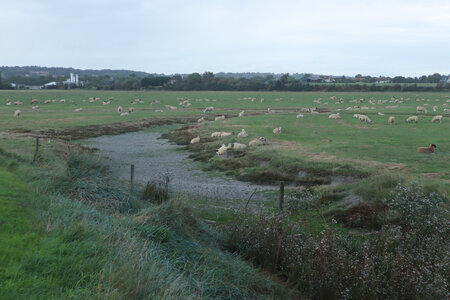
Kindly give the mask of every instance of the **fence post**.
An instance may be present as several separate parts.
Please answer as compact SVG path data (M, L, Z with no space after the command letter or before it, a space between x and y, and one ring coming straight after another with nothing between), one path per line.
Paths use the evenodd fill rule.
M284 182L282 181L280 181L280 191L279 208L279 209L280 214L283 210L284 194Z
M130 184L130 189L131 193L133 193L134 185L134 171L135 167L134 164L131 164L131 169Z
M35 154L34 152L33 162L35 162L36 161L39 149L39 137L36 137L35 148Z

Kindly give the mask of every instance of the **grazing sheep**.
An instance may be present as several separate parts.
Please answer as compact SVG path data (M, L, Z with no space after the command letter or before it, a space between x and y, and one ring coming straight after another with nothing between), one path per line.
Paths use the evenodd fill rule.
M223 145L218 149L216 153L219 155L222 155L226 153L227 151L227 150L231 148L231 144L228 144L226 147L225 144L221 144Z
M103 103L102 101L103 105L109 105L110 103L110 101L103 101Z
M427 109L425 107L421 106L417 106L416 109L417 112L420 112L427 113Z
M117 113L122 113L123 110L122 106L119 106L117 109Z
M434 144L430 144L430 146L428 147L421 147L417 148L417 152L422 153L433 153L435 152L435 148L436 148L438 147Z
M274 134L277 134L282 132L282 127L277 127L279 128L274 128L273 131Z
M236 136L239 138L244 138L248 137L248 135L244 129L240 130L242 131Z
M298 118L302 118L305 116L303 114L299 114L295 117Z
M234 132L225 132L221 131L223 132L213 132L211 135L211 137L225 137L230 136L234 134Z
M212 112L214 109L214 107L210 106L211 107L206 107L203 111L203 113Z
M121 113L120 116L127 116L130 114L127 112L123 112L125 113Z
M438 107L437 106L433 106L433 112L437 112Z
M225 116L223 115L221 116L215 117L215 121L222 120L226 119L225 118Z
M193 144L201 142L200 141L200 137L198 136L196 137L192 139L191 138L190 144Z
M416 116L411 116L409 117L404 121L408 123L413 122L418 123L418 117Z
M75 112L82 112L83 110L83 108L79 108L75 109Z
M434 122L439 121L439 123L442 123L443 116L441 115L436 115L438 116L434 116L432 119L433 124Z
M359 119L361 122L372 123L372 120L366 115L364 115L360 114L359 117Z
M32 104L40 102L36 99L32 99L31 102Z
M171 110L177 110L177 107L175 106L169 105L165 105L165 108L167 108Z
M67 101L64 99L59 100L60 103L65 103Z
M340 118L340 113L335 113L337 114L332 114L328 116L328 119L340 119L341 117Z
M24 104L20 101L16 101L15 100L14 105L21 105Z
M264 137L260 137L258 138L254 138L249 142L249 146L256 146L265 145L267 143L267 139Z
M21 116L22 112L20 110L16 110L14 113L14 117L19 118Z
M245 144L237 143L235 142L233 145L233 149L245 149L247 146Z
M40 106L32 106L33 111L34 110L38 108Z
M200 123L204 122L206 120L204 119L206 118L202 117L198 119L197 122Z
M388 124L393 125L395 124L395 117L394 116L390 116L388 120Z
M238 115L238 117L243 117L245 112L246 111L241 111Z
M134 107L130 107L128 110L129 113L133 113L134 111Z
M51 100L46 100L45 99L44 104L48 104L52 102Z
M386 115L384 113L380 112L378 112L378 115L382 116Z

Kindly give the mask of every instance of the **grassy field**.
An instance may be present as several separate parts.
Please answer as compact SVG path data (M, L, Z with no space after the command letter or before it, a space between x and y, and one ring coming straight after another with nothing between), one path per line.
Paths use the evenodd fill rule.
M226 92L121 92L76 90L56 91L0 91L0 98L0 199L2 223L15 230L0 235L0 241L8 243L9 247L2 249L1 261L9 263L0 272L5 284L0 287L11 298L41 292L47 298L69 297L84 298L93 296L121 298L149 295L172 298L223 297L258 298L285 297L286 291L276 283L256 275L255 270L218 249L217 235L194 219L183 217L185 207L167 203L157 207L140 203L138 199L128 202L122 192L102 179L107 177L103 165L86 157L71 162L70 149L62 142L54 139L62 130L77 129L80 137L88 136L94 125L123 125L122 131L144 129L146 125L140 121L151 119L159 120L206 116L210 122L172 131L169 138L187 146L205 170L221 170L242 180L275 184L282 180L288 182L287 193L296 192L296 185L312 187L314 203L302 203L301 210L285 219L290 225L307 224L305 234L312 234L311 242L330 228L337 232L355 237L356 242L373 239L383 225L391 225L398 221L381 221L372 215L387 207L383 200L400 184L407 186L423 186L426 192L437 192L445 196L450 194L450 114L445 110L450 104L447 93L354 93ZM245 219L259 223L236 206L237 212L227 209L202 209L211 199L182 199L202 217L229 228ZM235 142L248 144L252 137L267 137L268 145L237 151L230 150L229 155L219 156L214 153L220 145ZM28 136L41 135L52 131L52 139L42 139L41 149L48 156L42 158L38 167L28 165L33 157L33 140ZM242 240L236 237L235 245L244 256L267 268L257 251L265 253L263 240L259 251L238 248L248 237L243 233ZM244 128L250 136L241 140L234 135L224 138L210 138L213 131L237 132ZM370 215L362 215L362 223L345 221L353 212L354 207L367 209ZM421 154L416 152L417 147L437 144L436 154ZM350 184L328 185L337 176L350 178ZM356 113L368 115L374 123L363 123L352 116ZM283 270L277 269L279 246L275 245L275 267L268 268L288 276ZM136 110L126 117L117 113L117 106ZM414 115L419 115L419 123L405 123L405 118ZM149 235L159 240L149 249L145 237ZM442 123L431 123L431 117L439 114L444 116ZM275 202L262 204L272 212L278 211ZM320 278L307 283L315 288L307 293L318 296L315 284ZM156 280L158 287L141 285L150 278ZM417 254L411 253L407 267L417 268L413 260ZM198 135L202 138L199 144L189 145L189 140ZM317 107L320 113L302 112L304 108ZM416 106L426 106L428 113L416 113ZM216 282L214 278L228 273L227 281ZM341 119L328 119L329 114L340 112ZM241 284L243 273L255 279ZM214 112L205 114L201 110L209 106L214 106ZM8 99L23 102L19 105L5 105ZM228 115L224 121L212 121L214 116ZM387 121L391 115L396 117L396 125L389 125ZM119 257L113 249L123 247L125 253ZM19 119L13 117L17 108L23 112ZM188 99L191 106L183 107L178 103ZM282 127L281 135L271 132L276 127ZM116 237L111 241L100 238L112 234ZM30 275L39 279L30 287ZM93 135L113 133L99 130ZM105 205L105 199L114 199L113 203ZM72 250L75 244L83 245L76 251ZM50 261L51 270L42 267ZM246 116L236 118L243 109ZM135 245L137 250L127 247L127 243ZM68 253L70 259L65 259L61 253ZM266 219L261 226L271 226ZM165 267L171 269L167 274L162 271ZM177 106L175 111L165 105ZM84 256L92 259L82 263ZM112 101L107 106L102 101ZM49 159L55 154L59 159ZM234 264L240 268L228 268Z

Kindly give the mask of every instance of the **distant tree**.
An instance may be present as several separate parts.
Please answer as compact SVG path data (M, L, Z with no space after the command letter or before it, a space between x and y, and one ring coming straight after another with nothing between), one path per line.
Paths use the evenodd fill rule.
M431 83L439 83L441 79L441 75L439 73L435 73L432 75L428 76L428 82Z
M198 73L193 73L189 75L186 80L187 82L187 88L190 90L198 90L202 89L203 80L201 75Z

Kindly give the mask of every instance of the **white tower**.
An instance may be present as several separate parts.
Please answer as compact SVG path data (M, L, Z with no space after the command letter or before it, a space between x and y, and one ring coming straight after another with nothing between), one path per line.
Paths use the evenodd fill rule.
M75 82L74 75L73 73L70 73L70 82L73 83Z
M75 83L77 87L79 83L78 77L78 74L75 74Z

